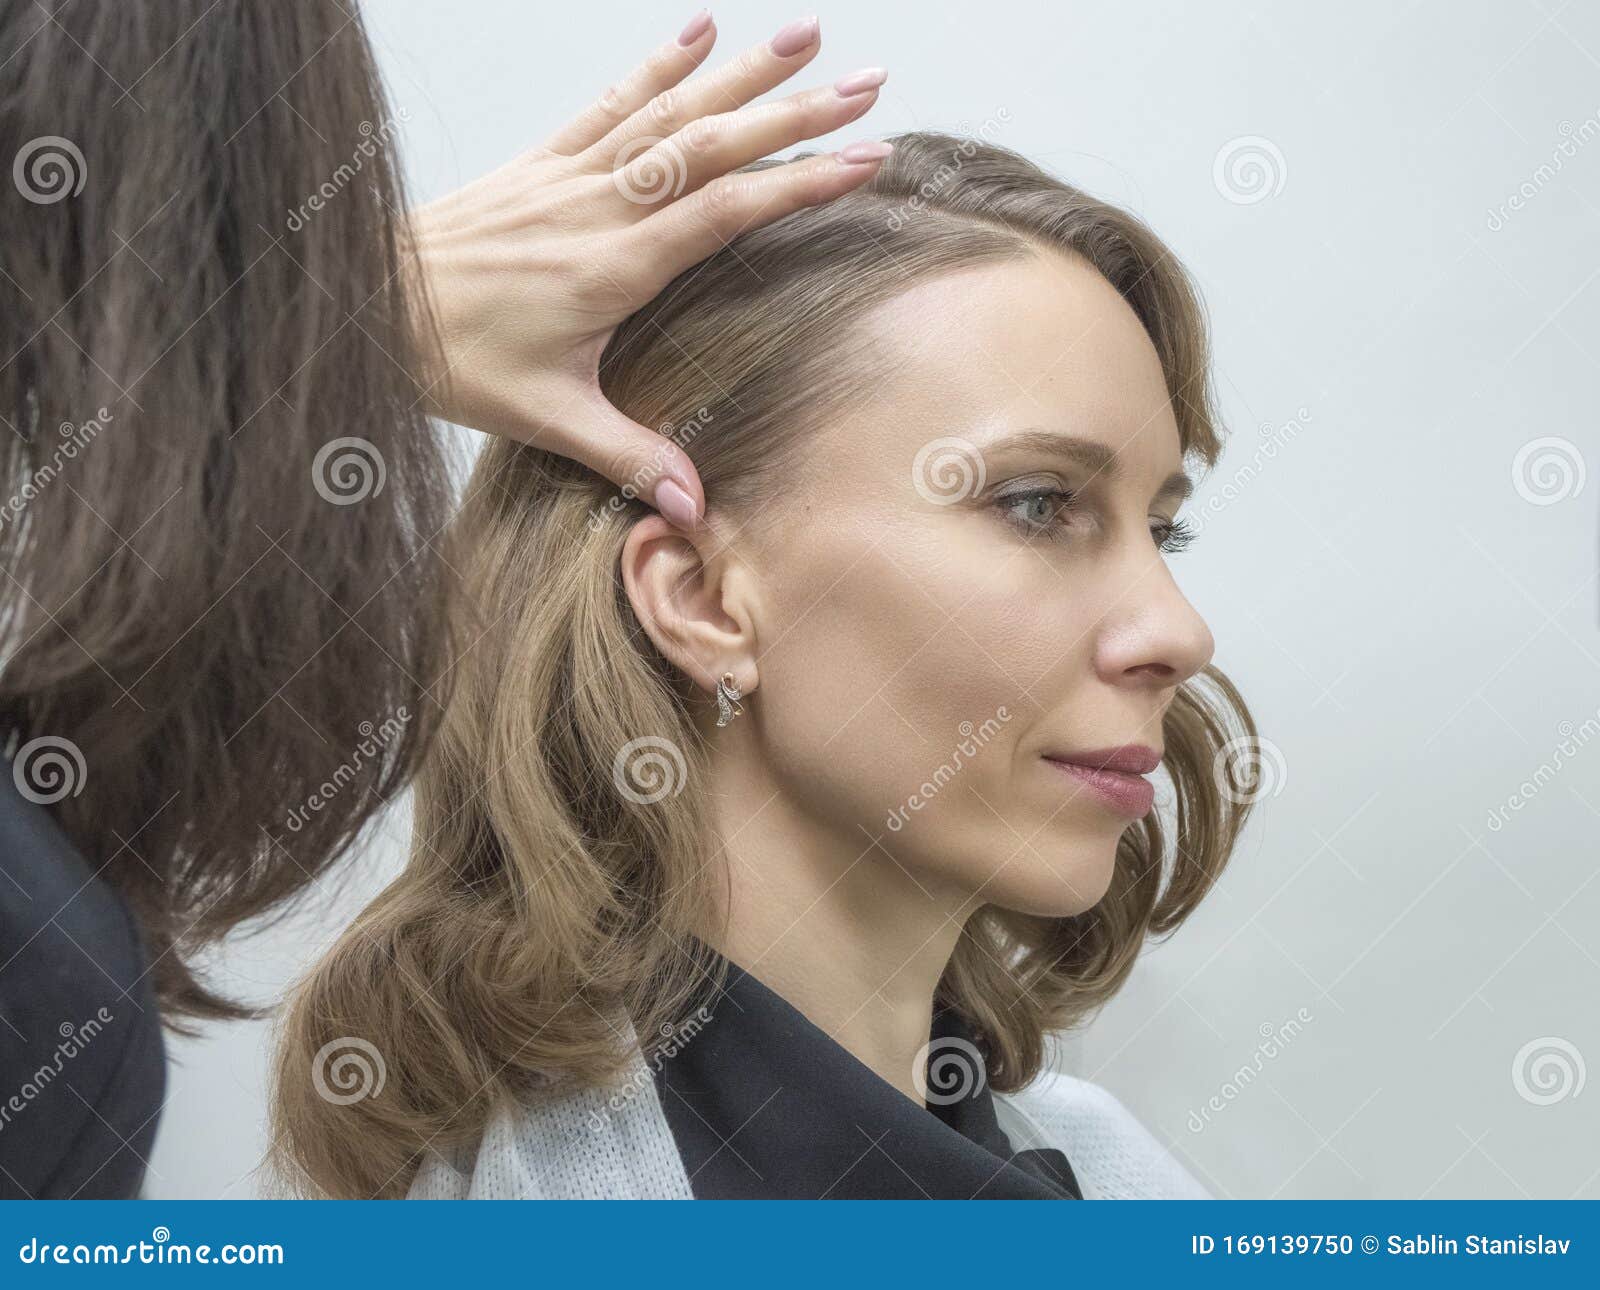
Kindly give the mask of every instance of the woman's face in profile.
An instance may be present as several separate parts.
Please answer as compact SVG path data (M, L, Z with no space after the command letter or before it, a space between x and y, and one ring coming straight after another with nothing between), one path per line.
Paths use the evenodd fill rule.
M739 558L753 573L758 720L746 726L768 791L868 862L888 862L925 892L1056 917L1087 910L1106 892L1119 835L1149 808L1136 799L1119 802L1049 760L1137 744L1163 751L1162 718L1180 684L1210 660L1214 640L1171 576L1162 544L1182 497L1164 487L1182 468L1178 429L1156 351L1129 304L1085 262L1046 254L972 268L915 286L863 317L861 335L882 376L867 399L817 433L794 493L739 535Z

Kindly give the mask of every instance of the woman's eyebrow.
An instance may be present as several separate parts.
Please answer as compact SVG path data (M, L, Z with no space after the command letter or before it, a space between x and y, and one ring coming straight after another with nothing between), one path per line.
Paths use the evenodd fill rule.
M1097 476L1103 473L1112 482L1119 480L1123 473L1115 451L1103 442L1067 432L1036 428L1031 428L998 438L985 445L985 451L1011 450L1033 451L1067 458ZM1153 501L1174 500L1182 501L1191 496L1195 486L1191 477L1181 470L1170 474L1157 489Z

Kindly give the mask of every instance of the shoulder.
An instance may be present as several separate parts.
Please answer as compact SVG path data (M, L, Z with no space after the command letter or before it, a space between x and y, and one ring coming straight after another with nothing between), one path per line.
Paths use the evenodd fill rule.
M99 1198L133 1196L142 1181L165 1091L165 1056L160 1017L140 936L119 894L98 876L44 809L19 794L10 764L0 760L0 945L10 947L0 962L0 1012L8 1042L0 1046L0 1163L0 1195Z
M995 1096L998 1112L1014 1148L1054 1146L1066 1154L1086 1199L1210 1199L1210 1194L1160 1141L1111 1092L1096 1083L1048 1069L1019 1092Z

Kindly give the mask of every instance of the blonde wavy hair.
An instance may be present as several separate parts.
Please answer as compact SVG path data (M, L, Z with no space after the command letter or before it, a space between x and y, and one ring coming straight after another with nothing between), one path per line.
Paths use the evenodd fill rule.
M496 441L481 457L454 536L471 609L457 618L465 640L443 729L416 786L413 850L403 874L359 917L292 996L279 1051L273 1103L276 1176L295 1192L360 1198L403 1196L425 1151L477 1140L498 1097L532 1098L550 1081L611 1082L631 1056L624 1015L652 1047L717 980L718 962L702 943L718 870L705 862L712 834L703 793L709 753L695 719L708 702L657 650L634 616L618 571L625 534L648 509L581 465L531 446ZM1083 257L1116 288L1144 323L1165 372L1184 453L1213 466L1220 452L1203 308L1182 267L1140 219L1057 180L1013 152L973 140L920 132L901 136L874 181L842 198L749 233L680 278L618 330L602 359L602 388L642 424L695 427L686 447L702 478L709 504L734 522L779 495L782 474L808 434L871 384L871 358L847 357L852 319L916 282L966 266L1053 250ZM1164 720L1165 763L1177 792L1171 830L1155 810L1122 835L1107 895L1085 914L1049 919L986 906L968 921L938 990L982 1034L990 1083L1000 1092L1024 1087L1042 1068L1045 1034L1077 1023L1119 989L1147 938L1174 930L1218 879L1250 807L1216 767L1255 727L1241 697L1222 672L1210 667L1180 688ZM645 734L670 741L685 757L684 790L649 803L612 773L619 751ZM329 1095L327 1062L352 1039L374 1048L385 1066L382 1092L355 1100Z

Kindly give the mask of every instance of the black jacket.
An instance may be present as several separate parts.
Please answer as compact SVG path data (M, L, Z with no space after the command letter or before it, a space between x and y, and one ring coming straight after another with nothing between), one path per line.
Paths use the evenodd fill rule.
M165 1094L164 1045L147 959L138 931L115 890L99 878L42 807L20 795L9 763L0 760L0 1198L123 1198L139 1194Z

